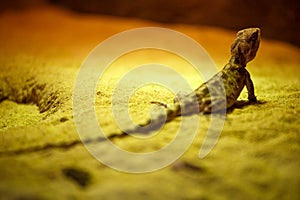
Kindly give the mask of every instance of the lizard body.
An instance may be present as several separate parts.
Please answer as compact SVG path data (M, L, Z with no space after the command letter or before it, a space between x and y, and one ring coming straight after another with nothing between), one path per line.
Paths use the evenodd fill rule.
M249 28L241 30L238 32L234 41L231 46L231 57L229 61L222 70L206 82L201 85L191 94L185 95L177 94L172 105L168 105L160 102L153 101L152 103L160 105L165 107L165 113L161 113L156 116L156 118L147 121L146 123L124 131L125 133L146 132L150 129L143 128L149 124L153 124L152 128L162 125L162 122L169 122L178 116L196 113L211 113L214 106L214 111L216 111L232 107L238 98L245 85L247 89L249 101L254 102L257 100L254 92L254 86L249 73L246 69L246 65L249 61L253 60L259 47L260 39L260 28ZM220 79L223 83L224 89L222 90L219 83ZM226 102L224 101L226 96Z

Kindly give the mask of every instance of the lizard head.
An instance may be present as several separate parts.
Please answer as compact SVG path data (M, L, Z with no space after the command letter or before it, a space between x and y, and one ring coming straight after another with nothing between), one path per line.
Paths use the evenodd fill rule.
M231 58L234 63L239 64L243 66L247 66L246 65L249 61L253 60L256 55L257 51L259 47L260 39L260 29L258 28L248 28L238 31L238 32L234 41L232 45L231 46L231 52L232 58Z

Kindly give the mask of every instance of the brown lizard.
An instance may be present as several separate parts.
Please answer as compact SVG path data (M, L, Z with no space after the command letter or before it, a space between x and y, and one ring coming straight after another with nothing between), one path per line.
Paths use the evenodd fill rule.
M169 122L178 116L196 113L211 113L213 107L213 112L217 112L232 107L235 103L245 85L248 91L248 98L250 102L256 102L257 100L254 91L254 86L249 73L246 68L246 64L250 61L253 60L256 55L260 42L260 28L249 28L238 31L238 32L234 41L231 46L231 57L229 61L222 70L206 82L199 86L192 94L184 95L177 94L172 105L168 105L164 103L153 101L152 103L165 107L165 113L161 113L156 116L156 118L147 121L146 123L124 131L126 133L146 132L150 129L160 127L165 121ZM144 127L151 123L153 125L147 129ZM223 84L223 88L219 85L221 80Z

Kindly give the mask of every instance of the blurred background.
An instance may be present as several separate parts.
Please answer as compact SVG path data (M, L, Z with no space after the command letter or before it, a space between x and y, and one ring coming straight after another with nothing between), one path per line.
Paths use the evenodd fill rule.
M262 0L258 1L252 0L215 0L213 1L203 0L138 0L134 1L130 0L112 0L106 1L102 0L29 0L25 1L21 0L13 0L11 1L2 1L0 7L0 12L4 12L7 10L17 10L24 9L29 7L38 6L49 4L58 6L78 12L85 13L95 13L107 15L136 18L140 18L165 23L177 23L192 24L208 26L216 26L235 30L247 27L254 26L262 28L264 37L272 39L281 40L295 45L300 46L300 36L299 16L300 4L298 0Z

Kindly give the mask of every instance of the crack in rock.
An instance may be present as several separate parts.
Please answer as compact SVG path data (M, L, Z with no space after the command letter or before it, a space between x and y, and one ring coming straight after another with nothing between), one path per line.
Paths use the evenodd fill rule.
M61 91L55 88L55 85L51 84L41 83L37 81L34 77L17 79L13 77L0 77L0 103L4 100L8 100L13 101L19 104L34 104L38 106L40 114L49 111L49 114L56 112L61 105L62 105L64 100L62 96L60 96Z
M62 172L66 178L67 177L70 181L71 180L75 183L82 188L84 188L88 186L91 182L91 174L86 171L82 169L73 167L67 167L62 169Z

